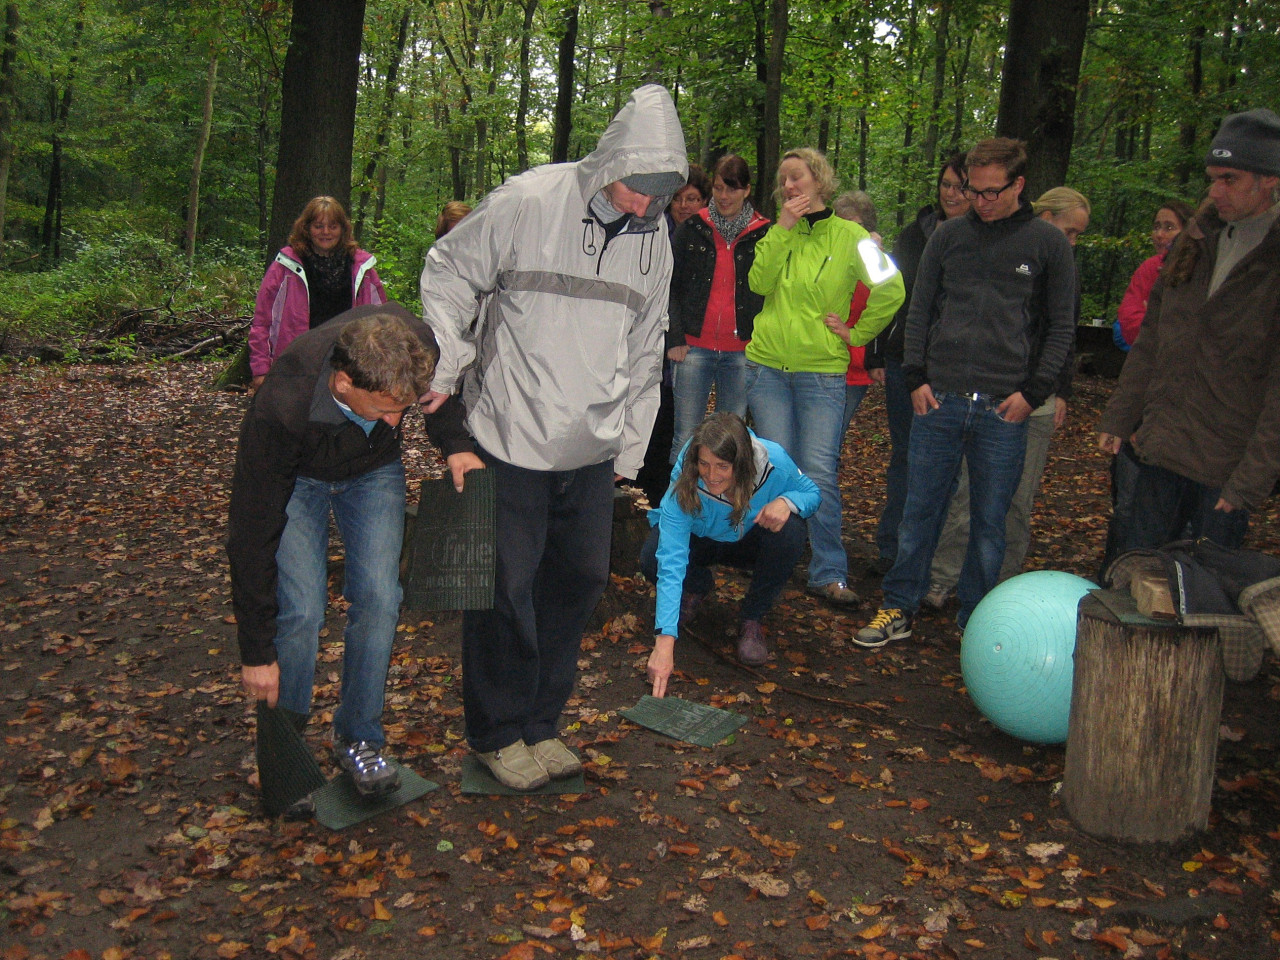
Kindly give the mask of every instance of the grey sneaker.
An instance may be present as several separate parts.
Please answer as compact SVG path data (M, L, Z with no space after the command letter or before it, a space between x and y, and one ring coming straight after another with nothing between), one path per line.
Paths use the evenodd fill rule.
M819 586L811 586L807 589L810 594L823 600L830 604L841 606L852 606L860 603L861 599L857 593L848 587L846 583L839 581L835 581Z
M931 583L928 591L922 599L922 604L936 610L941 610L945 605L951 594L950 588L936 583Z
M580 759L559 739L549 738L533 745L530 749L534 757L552 780L574 777L581 773L583 769Z
M901 609L895 608L879 609L867 626L858 631L851 640L856 646L872 649L882 647L891 640L908 638L911 634L911 618L905 615Z
M536 789L548 783L550 778L547 772L522 739L507 746L491 752L477 754L478 759L486 766L497 780L505 786L518 791L527 791Z
M393 791L399 787L399 770L382 757L380 747L368 741L348 742L339 737L334 738L334 755L339 767L350 775L358 793L365 797L379 796Z
M764 638L763 628L758 621L750 620L744 620L741 625L741 629L737 647L737 656L741 663L750 666L759 666L767 662L768 656L768 648Z

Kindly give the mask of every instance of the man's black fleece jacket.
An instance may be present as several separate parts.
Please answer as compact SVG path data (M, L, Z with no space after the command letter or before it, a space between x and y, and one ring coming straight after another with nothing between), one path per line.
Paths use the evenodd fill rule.
M939 223L927 244L916 276L906 328L903 373L908 391L929 383L934 392L983 393L1001 400L1018 391L1035 410L1053 391L1075 335L1076 280L1072 249L1061 230L1035 216L1025 201L1011 217L987 223L974 212Z

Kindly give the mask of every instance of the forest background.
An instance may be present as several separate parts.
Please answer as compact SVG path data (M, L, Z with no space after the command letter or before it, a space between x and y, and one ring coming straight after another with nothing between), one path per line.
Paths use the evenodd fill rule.
M61 342L75 359L77 343L109 341L112 354L132 358L140 318L178 325L248 317L262 271L307 196L326 191L347 202L362 246L374 252L391 297L412 305L437 211L449 198L476 201L505 178L537 163L583 156L634 86L653 79L673 90L693 161L707 165L725 151L741 152L756 169L758 208L773 212L768 192L779 150L807 144L827 151L845 188L865 188L876 202L887 245L933 194L934 172L947 154L995 132L1028 137L1033 157L1027 196L1064 181L1092 199L1094 224L1078 246L1087 318L1110 318L1134 266L1150 254L1149 223L1166 198L1200 199L1205 148L1223 115L1280 102L1280 5L1262 0L745 0L708 4L676 0L208 0L197 4L136 0L20 0L5 3L0 84L0 354L30 343Z

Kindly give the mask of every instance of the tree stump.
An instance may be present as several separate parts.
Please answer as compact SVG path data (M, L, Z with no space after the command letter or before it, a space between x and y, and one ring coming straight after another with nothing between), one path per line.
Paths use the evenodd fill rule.
M1108 592L1106 604L1094 593L1081 600L1078 616L1072 698L1062 795L1067 811L1082 829L1095 836L1149 842L1169 842L1208 825L1224 684L1221 643L1216 629L1160 623L1138 616L1128 596Z

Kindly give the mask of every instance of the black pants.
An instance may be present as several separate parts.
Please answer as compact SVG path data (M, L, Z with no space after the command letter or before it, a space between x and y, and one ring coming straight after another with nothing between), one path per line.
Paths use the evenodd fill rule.
M750 583L740 608L740 620L760 621L772 609L801 557L807 540L805 521L792 513L780 531L774 532L755 524L739 541L727 542L696 536L690 536L688 564L682 588L683 592L706 595L714 589L713 565L727 565L750 572ZM661 527L654 526L643 546L639 562L641 571L647 579L657 584L659 573L656 555Z
M674 409L675 403L672 388L665 373L669 361L664 361L664 376L660 393L660 404L642 466L636 478L636 483L644 493L651 508L656 509L668 487L672 468L670 458L674 432Z
M529 745L557 735L558 718L573 689L583 629L607 586L613 502L613 461L564 472L533 471L508 464L480 450L487 467L495 471L497 544L495 599L493 610L465 612L463 620L463 683L466 735L471 747L480 752L498 750L522 738Z

